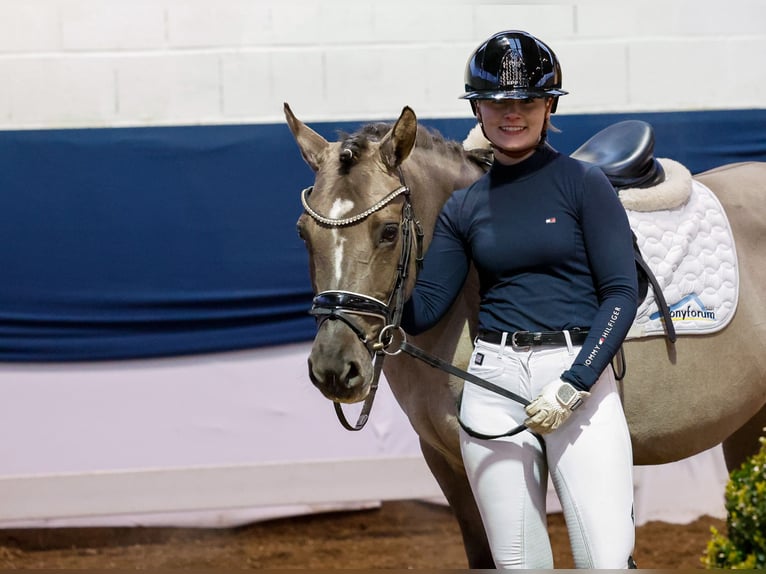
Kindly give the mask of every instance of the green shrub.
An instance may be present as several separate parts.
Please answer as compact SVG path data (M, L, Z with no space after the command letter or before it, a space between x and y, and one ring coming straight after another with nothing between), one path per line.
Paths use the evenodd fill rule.
M701 559L706 568L743 569L766 569L766 437L762 437L760 451L752 456L737 469L732 471L725 491L725 505L727 512L727 537L711 527L712 539L708 542L706 554Z

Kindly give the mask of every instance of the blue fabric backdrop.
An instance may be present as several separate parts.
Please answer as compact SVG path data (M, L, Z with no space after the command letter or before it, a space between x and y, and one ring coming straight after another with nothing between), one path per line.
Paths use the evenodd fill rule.
M241 349L308 340L314 335L314 322L307 314L311 298L305 251L294 230L300 211L299 190L312 183L312 174L302 161L286 125L256 125L20 131L0 132L0 361L80 361L157 357ZM601 128L621 119L644 119L654 126L657 140L656 155L680 160L695 173L723 164L749 160L766 161L766 110L557 116L554 123L563 131L550 137L554 146L568 154ZM468 119L424 121L450 138L462 140L474 123ZM334 140L338 130L353 131L360 122L311 124L326 137Z

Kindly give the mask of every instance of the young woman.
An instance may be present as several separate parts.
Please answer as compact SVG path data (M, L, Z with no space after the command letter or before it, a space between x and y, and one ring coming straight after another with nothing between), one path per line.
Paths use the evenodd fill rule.
M496 565L500 568L552 569L553 564L546 524L546 493L549 474L564 511L577 568L631 568L634 541L632 459L630 437L610 364L636 315L637 285L631 233L626 214L608 180L598 168L561 155L546 142L546 132L562 91L560 66L554 52L540 40L522 31L502 31L481 44L467 62L464 94L495 153L490 172L470 187L453 193L440 214L424 265L404 314L403 327L414 334L434 326L454 301L473 262L480 277L479 329L469 371L530 401L526 406L466 381L461 402L461 445L464 462L486 528ZM528 430L510 436L487 439L524 423Z

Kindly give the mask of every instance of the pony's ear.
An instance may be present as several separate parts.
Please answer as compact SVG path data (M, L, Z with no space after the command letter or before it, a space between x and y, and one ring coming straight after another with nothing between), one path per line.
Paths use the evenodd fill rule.
M408 157L414 146L417 133L417 119L413 110L405 105L399 118L389 133L385 135L380 144L380 153L384 163L388 167L392 169L396 168Z
M295 139L300 150L302 157L311 168L316 172L321 164L324 152L330 144L324 138L295 117L286 101L284 104L284 112L289 128Z

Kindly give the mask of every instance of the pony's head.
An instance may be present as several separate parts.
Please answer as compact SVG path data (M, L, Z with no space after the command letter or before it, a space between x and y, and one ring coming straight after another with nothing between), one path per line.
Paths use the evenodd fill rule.
M308 361L311 381L326 397L338 402L359 402L367 396L373 377L373 357L393 334L385 329L403 301L403 294L414 274L417 235L408 190L402 177L401 166L414 147L417 133L417 120L413 111L406 106L395 124L371 124L337 142L329 142L294 116L286 103L284 109L288 125L306 162L315 172L315 184L302 192L304 211L298 221L298 231L308 250L311 280L315 296L312 312L318 319L318 329Z

